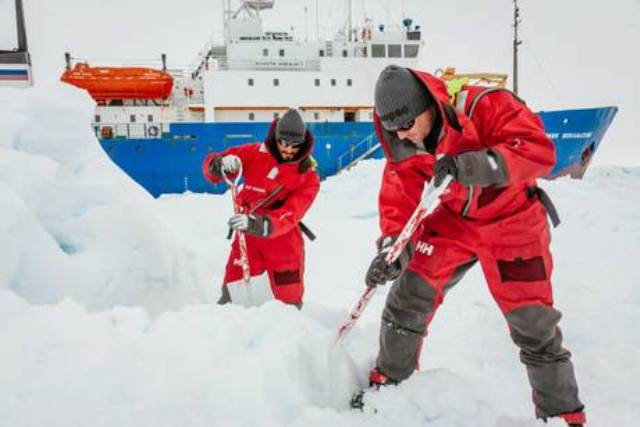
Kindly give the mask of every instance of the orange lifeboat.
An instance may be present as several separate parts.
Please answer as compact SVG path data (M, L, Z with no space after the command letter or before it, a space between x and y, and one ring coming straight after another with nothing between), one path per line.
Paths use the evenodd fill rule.
M170 96L173 85L173 77L165 71L141 67L92 67L85 63L77 63L73 68L64 72L61 77L62 81L88 91L91 97L97 102L115 99L165 99Z

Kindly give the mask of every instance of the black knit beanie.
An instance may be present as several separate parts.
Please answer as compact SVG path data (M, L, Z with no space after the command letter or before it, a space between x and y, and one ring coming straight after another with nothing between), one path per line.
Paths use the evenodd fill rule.
M282 139L299 143L304 142L306 130L305 129L305 124L297 110L293 109L289 109L278 121L276 126L275 135L278 140Z
M385 129L394 131L419 115L435 103L433 98L424 85L413 73L406 68L395 65L389 65L380 74L376 84L374 96L375 100L375 109Z

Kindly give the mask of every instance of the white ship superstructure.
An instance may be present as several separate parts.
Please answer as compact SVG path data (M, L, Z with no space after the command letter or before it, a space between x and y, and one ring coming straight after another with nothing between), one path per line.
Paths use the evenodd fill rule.
M262 14L273 7L274 1L254 1L242 0L237 10L226 10L223 43L212 43L201 52L192 70L167 70L174 78L174 87L168 99L112 100L97 106L94 126L102 137L109 132L131 138L157 137L168 129L172 122L269 122L290 107L300 108L306 122L371 122L373 110L373 88L379 72L390 63L414 67L422 44L420 29L407 19L401 27L389 28L382 24L345 28L329 40L302 41L285 31L268 31L263 28ZM105 127L113 127L111 131L101 131Z

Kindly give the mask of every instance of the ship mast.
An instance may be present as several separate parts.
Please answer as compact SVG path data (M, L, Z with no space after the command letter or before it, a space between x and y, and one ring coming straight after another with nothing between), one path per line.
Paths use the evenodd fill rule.
M513 47L513 91L516 95L518 92L518 46L523 42L519 39L518 30L518 26L520 22L520 17L518 4L518 0L513 0L514 5L513 26L514 30Z
M26 31L25 27L24 18L24 13L22 4L22 0L15 0L17 30L18 46L18 50L21 52L27 52L28 50Z

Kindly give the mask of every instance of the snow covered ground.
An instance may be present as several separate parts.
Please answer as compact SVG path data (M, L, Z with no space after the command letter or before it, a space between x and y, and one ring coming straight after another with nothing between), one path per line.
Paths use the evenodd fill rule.
M38 109L37 93L3 111L0 148L0 426L168 426L499 426L543 426L534 417L525 373L500 314L490 298L478 269L472 271L450 294L435 319L421 359L422 370L397 388L389 388L370 398L378 413L347 410L350 394L367 373L376 355L379 318L387 288L378 293L342 347L331 350L336 328L363 291L363 276L373 252L377 229L376 199L382 164L378 161L364 162L354 170L324 182L318 199L305 221L320 238L307 246L307 301L302 311L273 302L256 309L215 305L228 248L225 223L232 207L228 196L190 194L153 199L110 163L87 128L91 106L63 107L53 119L46 105ZM568 348L572 350L581 391L592 426L636 426L640 407L640 367L638 361L640 310L640 273L635 264L640 254L640 168L599 167L589 171L584 181L561 180L544 183L558 206L564 223L554 233L556 304L566 314L562 324ZM60 87L60 93L41 95L49 99L67 96L72 89Z

